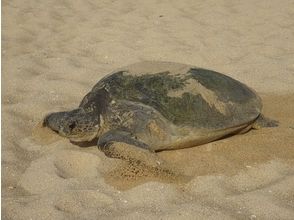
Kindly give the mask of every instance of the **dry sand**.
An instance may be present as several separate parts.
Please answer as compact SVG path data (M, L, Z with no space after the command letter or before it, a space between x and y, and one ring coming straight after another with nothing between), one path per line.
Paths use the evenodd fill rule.
M289 0L236 1L232 0L131 1L57 0L2 0L2 7L2 150L2 219L193 219L294 219L294 43L294 2ZM35 128L44 115L52 111L72 109L99 79L116 68L143 60L158 60L179 62L196 65L226 73L254 88L263 97L265 114L280 121L280 127L257 130L194 148L159 153L161 158L173 163L179 173L193 177L189 182L160 172L131 167L117 160L107 158L93 146L81 147Z

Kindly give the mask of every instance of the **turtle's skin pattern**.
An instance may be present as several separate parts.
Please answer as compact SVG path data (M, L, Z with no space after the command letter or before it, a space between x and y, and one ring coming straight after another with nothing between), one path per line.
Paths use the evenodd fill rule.
M141 62L120 69L100 80L84 98L77 109L66 112L51 113L44 120L44 125L73 141L90 141L95 138L99 138L97 144L99 148L105 151L115 143L123 143L152 151L159 151L169 149L176 149L194 146L216 140L232 134L248 131L261 114L261 100L255 92L242 83L232 78L217 72L183 64L167 62Z

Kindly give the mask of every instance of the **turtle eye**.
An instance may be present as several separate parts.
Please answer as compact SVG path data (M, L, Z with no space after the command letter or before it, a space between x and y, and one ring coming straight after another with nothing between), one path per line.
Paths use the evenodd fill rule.
M73 130L76 126L76 122L72 122L69 126L70 130Z

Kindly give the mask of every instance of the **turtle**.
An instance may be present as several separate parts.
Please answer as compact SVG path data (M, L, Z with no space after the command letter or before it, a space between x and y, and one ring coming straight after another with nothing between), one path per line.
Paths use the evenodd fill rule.
M190 65L171 62L155 61L144 61L120 68L102 78L82 100L78 107L70 111L54 112L47 115L43 121L43 126L48 127L60 135L69 139L73 142L90 142L96 139L98 148L104 152L106 156L114 158L128 159L133 157L121 156L123 150L131 150L128 152L142 152L145 158L164 150L172 150L193 147L234 135L244 133L253 128L262 127L273 127L278 126L278 122L264 117L262 113L262 101L255 91L244 84L222 73Z

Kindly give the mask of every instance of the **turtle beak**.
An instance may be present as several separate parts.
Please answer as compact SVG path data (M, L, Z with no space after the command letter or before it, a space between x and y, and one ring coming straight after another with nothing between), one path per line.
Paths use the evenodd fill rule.
M59 133L60 129L60 125L61 119L64 115L66 113L60 112L56 112L58 113L52 113L46 116L45 117L43 120L43 127L48 127L54 131L58 133Z
M49 114L45 116L43 120L42 125L43 127L47 127L48 123L48 117L51 115Z

